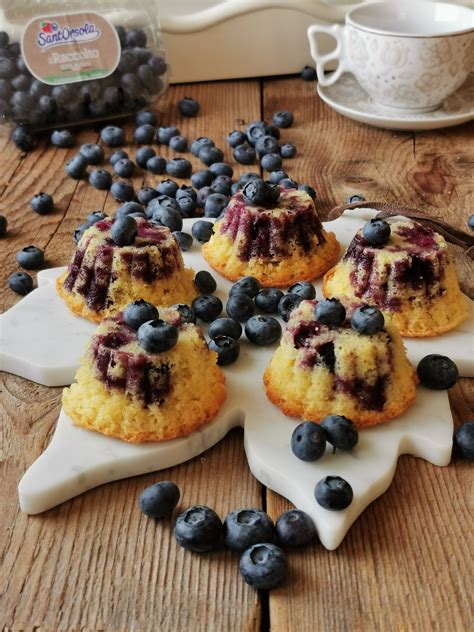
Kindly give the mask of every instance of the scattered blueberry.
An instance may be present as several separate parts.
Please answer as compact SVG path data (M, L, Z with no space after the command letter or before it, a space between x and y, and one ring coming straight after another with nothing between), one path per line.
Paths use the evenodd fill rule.
M124 132L121 128L114 126L108 126L103 128L101 132L100 137L103 143L111 147L114 147L122 145L125 143L125 136Z
M156 307L152 304L142 299L140 299L128 304L123 311L123 317L126 324L137 331L141 325L148 321L159 319L159 313Z
M245 325L245 333L249 341L260 346L264 346L272 344L279 340L282 333L280 322L271 316L265 315L255 315L248 319Z
M58 147L63 148L70 148L74 146L74 137L70 131L66 129L60 130L54 130L51 135L50 140L52 144Z
M352 449L358 442L358 432L352 421L341 415L328 415L321 422L321 426L325 433L328 442L336 449L347 451Z
M164 127L159 127L156 133L156 139L159 144L169 145L170 139L174 136L179 136L180 134L179 129L173 126L162 126Z
M206 146L211 147L216 146L213 140L207 137L200 137L194 140L193 140L190 146L190 152L198 158L199 153L202 148Z
M315 201L317 196L316 190L311 186L307 184L302 184L298 186L298 190L301 190L305 192L311 197L313 201Z
M269 175L269 182L273 184L279 184L280 181L288 178L288 174L285 171L281 170L275 170L277 171L272 171Z
M313 300L316 296L316 291L313 285L306 281L301 281L291 285L288 289L288 293L296 294L301 297L305 300Z
M216 296L203 294L195 298L192 302L192 307L197 317L206 322L211 322L217 318L222 311L223 307L221 300Z
M115 217L118 218L128 215L133 215L137 213L143 213L144 209L142 205L136 202L131 201L127 201L121 206L117 209L115 213Z
M142 169L148 168L147 164L150 159L156 157L156 153L153 148L146 146L140 148L136 151L135 158L136 162ZM114 160L114 165L124 160L128 160L128 156L124 158L117 158L117 160ZM164 161L164 165L166 165L166 161L159 159ZM163 167L163 173L165 168Z
M291 143L287 143L280 146L280 153L281 157L285 159L292 158L296 155L297 151L295 146Z
M251 180L262 180L262 176L258 173L254 172L246 172L239 177L239 182L243 185Z
M22 151L26 152L30 151L34 148L35 144L35 137L28 126L18 125L13 131L11 137L16 147Z
M335 298L330 298L319 301L316 305L314 311L315 319L327 326L336 326L340 325L344 322L346 315L346 310L340 301Z
M101 211L97 210L92 212L88 214L86 222L87 226L91 226L99 221L100 221L107 218L107 215Z
M139 500L139 506L141 511L149 517L159 519L165 518L171 515L173 510L178 504L180 496L180 491L177 485L169 481L162 481L146 488L141 494Z
M346 508L351 504L353 497L353 491L349 483L339 476L327 476L319 481L315 488L315 497L318 503L324 508L330 510L342 510Z
M205 270L201 270L195 275L194 282L195 285L201 294L212 294L217 288L217 284L213 276L209 272Z
M255 121L249 124L246 129L247 139L250 144L254 147L259 137L266 135L271 135L269 127L264 121L258 120L260 121Z
M233 148L233 156L236 161L241 164L248 165L253 164L256 158L256 151L250 144L244 143Z
M145 206L153 199L159 196L158 192L153 188L149 186L142 186L137 193L137 198L140 204ZM137 212L143 212L142 210Z
M156 188L156 189L160 195L165 195L171 197L175 197L178 190L179 186L175 181L170 179L165 179L167 180L162 180Z
M209 168L212 173L216 176L227 176L230 178L232 178L234 171L232 167L229 163L223 162L216 162L211 164Z
M192 186L184 185L183 185L177 189L175 196L177 201L190 197L194 200L198 199L197 198L197 194L195 190Z
M454 436L455 444L461 457L470 461L474 461L474 421L468 421L460 426L457 430Z
M53 211L54 207L54 202L52 196L43 192L34 195L30 202L32 210L40 215L44 215L49 213Z
M252 276L248 275L241 278L233 284L229 292L229 297L237 293L243 293L252 298L256 296L260 290L260 285L259 280Z
M297 189L298 187L298 183L294 180L291 178L283 178L278 184L286 189Z
M147 208L147 216L152 217L155 211L159 209L171 209L179 213L180 209L179 205L175 198L171 197L167 195L158 195L158 197L154 198L148 203Z
M173 234L181 250L184 252L188 251L191 247L193 243L193 236L185 232L179 231L173 231Z
M317 77L316 69L310 66L305 66L301 72L301 78L306 81L314 81L318 78Z
M203 208L207 199L213 192L210 186L205 186L198 190L197 197L197 205Z
M117 150L110 155L109 161L112 165L117 161L121 159L125 159L129 157L127 153L123 150ZM136 160L139 165L140 163L137 157L136 156ZM155 152L152 150L154 155ZM82 153L81 151L80 149L80 153Z
M153 212L152 221L160 225L165 226L172 232L181 231L183 226L183 221L181 216L179 212L173 208L167 208L163 206L158 206ZM153 202L158 200L157 197Z
M203 220L198 220L193 224L192 229L192 234L194 238L198 241L202 243L209 241L213 234L213 223Z
M182 216L186 218L194 216L197 205L196 200L190 195L186 195L188 196L183 196L178 199L178 203L180 210Z
M195 506L185 510L178 516L174 530L174 535L177 543L185 549L197 552L205 552L213 550L217 548L221 545L223 536L223 525L218 515L211 508L204 506Z
M6 234L8 222L4 215L0 215L0 237L2 237Z
M177 107L182 116L189 117L196 117L200 109L200 104L194 99L190 97L185 97L178 101Z
M358 194L354 194L349 196L346 198L346 203L349 204L363 202L365 201L365 199L362 195Z
M33 290L33 281L32 277L28 274L24 272L16 272L11 274L8 278L8 285L10 289L20 295L24 296Z
M169 145L172 150L180 152L184 152L187 151L188 147L188 140L182 136L173 136L170 140Z
M428 388L436 390L442 390L451 388L457 382L459 375L458 370L456 365L449 357L437 354L429 354L420 361L417 367L417 373L422 385Z
M274 124L279 128L288 128L292 126L294 121L294 117L292 113L288 111L281 111L275 113L272 118Z
M120 180L113 183L110 188L111 194L114 199L119 202L126 202L131 201L134 197L135 193L132 185L126 182Z
M137 223L135 219L129 215L117 218L112 225L111 230L111 239L119 246L128 246L134 243L137 232Z
M147 145L152 143L155 135L155 130L153 126L149 124L145 124L136 128L134 135L135 142L141 145Z
M307 462L311 462L319 460L325 452L327 439L324 431L320 425L310 421L299 424L292 433L291 442L292 453L299 459Z
M44 261L44 252L40 249L31 245L24 248L16 253L16 260L19 265L28 270L38 269L43 265Z
M245 582L255 589L262 590L270 590L280 585L286 580L288 573L288 565L286 557L283 551L278 546L268 543L256 544L244 551L240 559L239 566L240 572Z
M208 334L211 339L214 339L220 336L224 336L232 338L237 340L241 337L242 333L242 328L240 323L230 318L216 318L210 325L208 329Z
M383 330L384 326L384 317L381 311L374 306L367 305L357 308L354 312L351 319L351 325L353 329L359 333L366 335L373 335Z
M226 196L226 197L230 196L232 184L233 184L232 179L227 176L221 175L223 176L217 176L210 188L212 192Z
M278 541L282 546L293 547L302 547L308 545L315 539L316 531L314 523L310 516L303 511L297 509L293 509L282 514L276 521L275 528Z
M188 305L179 303L181 304L175 304L171 306L178 311L182 323L189 323L196 324L196 315L192 307Z
M247 142L247 135L243 132L239 130L233 130L227 137L227 141L230 147L234 148Z
M296 294L289 293L282 296L278 304L278 312L282 319L286 322L288 322L292 311L297 308L303 299Z
M261 157L267 154L271 154L279 152L279 144L277 139L270 135L262 135L256 140L255 147L258 156Z
M65 168L66 174L74 179L81 180L86 174L87 161L79 154L78 154L67 162Z
M218 147L206 145L200 149L198 156L201 161L205 164L209 166L215 163L219 163L223 161L224 155L222 151Z
M100 145L93 143L88 143L80 146L79 151L80 155L84 158L87 164L92 165L98 165L103 161L104 157L104 151ZM112 155L110 160L112 163Z
M270 517L265 512L255 509L239 509L229 513L223 522L224 528L224 544L229 548L235 551L241 552L254 544L273 541L274 532L274 525Z
M284 294L282 291L276 288L264 288L258 292L258 293L255 297L255 302L257 307L262 311L266 313L273 314L278 313L278 305L280 301Z
M275 153L269 153L264 155L261 159L260 164L263 169L269 172L273 172L277 171L281 168L282 164L282 159L280 155Z
M116 174L120 177L126 178L130 178L134 175L135 169L135 164L131 160L127 159L120 159L114 163L113 167Z
M373 246L381 246L387 243L390 237L391 231L390 224L382 219L372 219L363 226L363 236L368 243Z
M246 322L255 312L255 304L250 297L243 293L236 293L229 298L226 305L226 311L229 317L240 322Z
M166 171L170 176L182 178L187 178L191 176L192 170L192 164L187 159L181 158L175 158L168 161L166 165Z
M220 193L212 193L207 196L204 206L204 213L206 217L217 218L221 213L228 205L229 199L227 196Z
M168 351L176 345L179 333L178 328L174 325L160 319L154 319L144 323L139 327L137 335L138 342L142 348L149 353L159 353Z
M468 221L467 223L469 228L474 231L474 214L473 214L469 216Z
M204 187L210 186L215 178L214 173L209 169L205 169L195 172L191 177L191 181L194 187L198 189L202 189Z
M217 364L221 366L228 366L238 359L240 352L240 345L238 341L232 337L223 335L219 335L209 341L208 347L218 355Z
M106 170L102 169L95 169L90 172L89 177L89 183L94 187L100 190L109 190L112 184L112 177L110 173Z
M145 168L151 173L155 175L161 175L165 173L166 169L166 160L162 157L154 155L148 158L146 162Z
M138 126L147 125L151 125L155 126L158 122L158 118L155 112L143 111L136 114L136 123Z

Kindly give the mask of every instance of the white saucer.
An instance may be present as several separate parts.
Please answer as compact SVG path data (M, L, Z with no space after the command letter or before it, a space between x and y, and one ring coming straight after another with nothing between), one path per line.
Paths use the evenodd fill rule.
M352 74L346 73L332 86L324 87L317 85L317 91L322 100L337 112L351 119L377 127L398 130L430 130L459 125L474 120L474 74L471 74L461 88L445 100L442 107L432 112L418 114L393 112L382 108L374 102L362 88Z

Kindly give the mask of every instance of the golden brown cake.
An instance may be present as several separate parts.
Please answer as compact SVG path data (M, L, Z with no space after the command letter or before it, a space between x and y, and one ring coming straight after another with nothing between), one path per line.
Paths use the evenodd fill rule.
M159 317L177 326L179 333L176 345L168 351L157 353L148 353L138 342L136 330L125 324L122 313L103 320L91 340L75 377L76 382L63 391L63 408L76 425L131 442L162 441L186 435L214 418L226 398L225 381L223 373L217 365L217 355L209 349L200 328L193 324L183 322L178 312L171 308L160 308Z
M435 336L455 328L469 315L467 301L460 291L453 264L450 260L446 240L432 229L417 222L408 220L387 220L392 228L388 242L382 246L374 246L367 243L361 230L356 234L342 260L324 276L323 290L325 297L338 297L348 309L359 303L369 303L378 307L397 327L404 337L424 337Z
M257 206L249 204L240 190L231 199L225 211L223 218L215 224L213 237L202 248L203 256L213 268L225 277L234 281L245 275L255 276L263 287L287 286L297 281L313 279L323 274L336 262L340 247L334 234L326 232L323 228L312 199L305 191L281 188L279 198L274 207Z
M114 314L136 299L143 299L158 305L169 306L176 303L191 303L197 292L193 284L194 271L184 267L181 251L174 237L168 228L151 223L144 219L137 218L137 235L132 246L119 246L112 240L110 232L113 220L105 219L93 224L83 235L67 270L57 281L56 285L58 293L74 313L94 321L100 321L104 316Z
M264 382L268 398L287 415L318 421L331 414L344 415L360 427L377 424L402 414L414 401L417 381L416 374L406 357L402 340L395 327L387 323L383 330L373 335L363 335L352 329L349 318L340 326L326 326L315 319L314 312L317 300L304 301L292 312L284 335L264 375Z

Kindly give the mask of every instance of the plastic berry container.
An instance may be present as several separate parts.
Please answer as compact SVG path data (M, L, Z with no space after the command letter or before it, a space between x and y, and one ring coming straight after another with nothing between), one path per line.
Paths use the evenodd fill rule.
M168 68L161 42L160 28L157 16L159 0L71 0L66 3L62 0L0 0L0 122L13 126L28 126L33 130L80 124L126 116L145 108L153 107L168 85Z

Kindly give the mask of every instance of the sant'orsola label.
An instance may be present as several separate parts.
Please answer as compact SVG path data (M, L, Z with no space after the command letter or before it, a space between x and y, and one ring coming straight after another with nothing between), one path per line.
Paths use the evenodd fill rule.
M31 73L39 80L50 85L56 85L104 78L113 73L119 62L121 50L120 42L115 28L102 16L93 12L76 13L50 16L40 16L33 19L27 24L22 37L22 51L25 62Z

